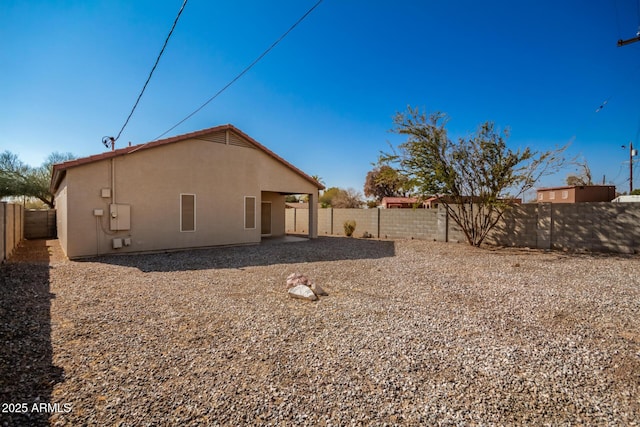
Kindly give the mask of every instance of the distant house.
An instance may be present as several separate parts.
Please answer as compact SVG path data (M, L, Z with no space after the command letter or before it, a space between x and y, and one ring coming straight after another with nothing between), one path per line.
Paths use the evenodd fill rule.
M259 243L263 236L285 235L285 196L291 194L306 194L309 198L309 237L317 237L317 210L318 190L325 188L311 177L295 167L232 125L225 125L74 160L54 165L51 184L57 211L57 231L62 248L69 258L73 258L111 253L157 251L223 245Z
M605 185L581 185L579 186L568 186L541 188L537 190L537 202L544 203L571 203L594 202L611 202L616 196L615 186Z
M429 198L424 201L424 207L428 209L437 209L440 202L440 197L436 196L434 196Z
M423 200L417 198L399 197L387 197L383 198L381 205L382 208L414 208L437 209L440 203L445 202L451 204L455 204L455 202L450 196L433 196ZM465 203L481 203L481 198L477 196L476 197L467 196L460 198ZM499 199L500 201L507 202L511 204L521 204L523 199L517 198L513 198L511 199Z
M619 196L612 200L612 202L617 203L640 203L640 195L621 195L623 196Z
M418 198L408 197L384 197L381 202L381 207L386 209L399 208L425 208L424 203L420 202Z

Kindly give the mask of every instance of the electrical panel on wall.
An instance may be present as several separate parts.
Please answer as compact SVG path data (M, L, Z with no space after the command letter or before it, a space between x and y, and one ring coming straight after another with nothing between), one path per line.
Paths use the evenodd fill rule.
M112 204L109 206L110 216L110 231L126 230L130 230L130 205L116 204Z

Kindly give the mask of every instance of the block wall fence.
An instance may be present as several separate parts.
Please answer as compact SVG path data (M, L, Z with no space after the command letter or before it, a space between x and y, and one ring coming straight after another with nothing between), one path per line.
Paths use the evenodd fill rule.
M29 209L24 211L24 239L41 239L50 238L48 239L56 238L56 209L40 210L31 210Z
M449 219L444 208L440 207L436 209L347 209L327 208L318 210L318 236L327 235L344 236L343 224L348 220L356 220L355 237L360 237L366 232L376 238L395 239L411 238L449 242L466 241L464 235L457 225ZM290 208L285 211L285 228L287 233L304 234L308 232L308 209Z
M24 210L22 205L4 202L0 202L0 263L8 259L13 253L16 248L24 238Z
M579 251L630 253L640 253L640 203L601 203L551 204L547 203L518 205L506 213L504 218L488 236L485 242L493 245ZM346 220L356 220L355 237L360 237L366 232L377 238L396 239L420 239L447 242L466 242L466 238L455 222L448 216L444 207L440 206L436 209L318 209L318 235L344 235L343 225ZM285 223L286 233L308 233L308 209L287 209Z

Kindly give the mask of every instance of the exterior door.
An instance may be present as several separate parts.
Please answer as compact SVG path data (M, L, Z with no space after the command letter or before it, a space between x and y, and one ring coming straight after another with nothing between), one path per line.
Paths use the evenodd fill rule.
M271 235L271 213L272 207L271 202L261 202L261 233L263 236L267 236Z

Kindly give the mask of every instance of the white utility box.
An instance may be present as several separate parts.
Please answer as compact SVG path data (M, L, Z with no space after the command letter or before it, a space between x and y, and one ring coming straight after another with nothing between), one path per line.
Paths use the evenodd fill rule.
M110 216L110 231L126 230L130 230L130 205L116 204L112 204L109 206Z

